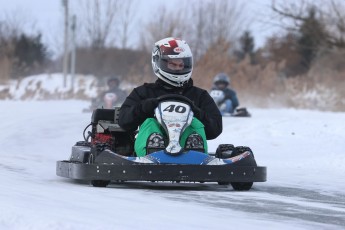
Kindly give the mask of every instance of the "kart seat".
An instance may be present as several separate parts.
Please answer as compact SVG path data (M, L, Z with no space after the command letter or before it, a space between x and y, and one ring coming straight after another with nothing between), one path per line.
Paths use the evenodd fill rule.
M112 147L111 150L121 155L128 156L133 155L134 149L134 132L128 132L120 127L118 123L119 123L119 113L120 107L116 107L113 109L95 109L91 117L92 131L93 134L100 134L104 133L108 134L110 133L113 139Z
M98 109L94 110L91 119L91 123L98 126L103 129L107 129L111 132L127 132L119 126L119 113L120 107L116 107L113 109Z

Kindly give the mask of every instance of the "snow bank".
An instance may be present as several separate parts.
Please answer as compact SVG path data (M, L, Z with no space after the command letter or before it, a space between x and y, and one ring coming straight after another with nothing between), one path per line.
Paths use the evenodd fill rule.
M43 74L34 76L30 76L17 81L12 80L8 85L4 85L0 86L0 98L6 99L23 100L34 100L57 99L66 99L70 98L79 99L89 99L97 96L99 91L103 89L98 86L98 80L96 77L89 75L88 76L82 75L76 75L73 81L71 75L68 75L65 80L62 74L57 73L55 74Z

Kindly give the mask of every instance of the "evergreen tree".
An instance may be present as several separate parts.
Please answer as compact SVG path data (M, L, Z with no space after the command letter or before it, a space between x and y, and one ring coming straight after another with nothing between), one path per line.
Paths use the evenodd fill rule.
M239 59L239 60L243 60L247 54L248 56L249 54L251 61L251 63L254 63L254 38L251 33L250 31L244 31L243 35L241 36L239 40L240 44L240 51L239 49L236 53Z
M38 35L34 37L30 37L24 34L20 34L22 35L16 41L14 45L15 46L15 50L14 54L16 58L20 61L18 62L28 66L32 66L35 63L41 64L45 61L48 56L47 52L47 48L45 46L41 41L41 34L38 34Z
M13 42L14 49L13 56L15 61L14 65L14 69L12 71L12 77L17 77L26 75L34 73L36 68L43 65L48 59L48 54L46 46L42 43L41 38L41 33L36 36L29 36L23 33L17 38L14 38L12 42Z
M252 36L250 31L244 31L243 35L240 37L241 51L245 54L252 54L254 51L254 37Z
M327 38L327 34L325 30L324 26L321 21L317 17L315 8L310 8L308 13L308 17L304 20L299 29L300 36L297 42L298 51L302 58L301 64L307 71L310 67L310 65L320 49L325 43Z

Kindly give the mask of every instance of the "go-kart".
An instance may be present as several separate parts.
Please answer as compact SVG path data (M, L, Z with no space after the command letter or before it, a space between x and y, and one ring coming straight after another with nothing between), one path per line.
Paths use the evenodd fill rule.
M227 108L227 104L225 100L225 96L223 91L221 90L214 89L209 92L209 93L211 97L212 97L218 108L222 113L222 116L227 117L251 117L251 115L248 111L246 107L242 107L234 109L234 110L232 113L228 112L222 112L225 111L230 110L230 108Z
M247 109L246 107L239 107L241 108L236 108L233 113L223 113L222 116L225 117L251 117L251 115Z
M93 98L91 101L91 105L87 108L83 109L83 112L93 112L95 109L100 108L111 109L115 107L120 107L123 102L123 101L118 99L118 95L116 93L112 92L107 92L109 93L105 93L103 97L99 98Z
M108 109L97 109L92 112L91 123L83 130L84 141L77 142L72 148L71 159L57 162L56 171L58 176L74 179L90 181L94 187L106 187L110 182L141 181L158 182L162 181L181 182L217 182L221 185L231 184L234 190L250 190L254 182L266 182L266 167L257 166L253 153L249 147L241 146L236 147L231 144L220 144L215 153L204 153L197 149L181 147L179 142L181 134L191 123L193 116L192 108L193 104L189 99L179 95L167 95L159 98L159 104L155 111L155 117L164 129L167 135L168 142L163 149L151 149L145 157L137 157L134 151L134 144L136 132L129 132L124 130L118 125L119 113L120 108ZM92 131L87 131L90 126Z

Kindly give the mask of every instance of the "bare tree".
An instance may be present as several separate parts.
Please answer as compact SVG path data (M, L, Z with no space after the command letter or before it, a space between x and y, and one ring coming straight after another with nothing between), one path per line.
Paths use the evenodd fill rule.
M114 43L115 35L114 37L116 27L115 22L116 16L119 10L119 0L85 0L80 2L79 7L82 9L76 13L78 13L77 17L80 18L81 24L82 33L85 34L84 38L87 44L93 47L97 48L104 47L108 44L112 42Z
M132 27L135 17L135 6L137 5L137 1L135 0L128 0L120 2L119 8L121 9L121 12L119 20L120 20L119 27L119 31L121 46L121 48L127 48L129 40L131 25Z
M11 12L2 12L0 15L0 37L3 38L12 38L17 37L21 34L25 32L28 34L33 34L31 33L36 32L36 21L31 18L19 9L18 10Z
M216 1L192 1L190 7L192 8L190 18L188 21L194 23L190 23L191 27L189 30L189 36L192 43L193 49L196 57L199 57L204 54L206 49L219 41L226 41L232 43L242 34L245 29L245 18L242 12L245 5L239 5L237 1L216 0Z
M345 48L345 1L338 1L332 0L329 4L329 10L323 14L327 15L326 16L327 20L327 24L330 32L333 36L329 37L330 43L335 45L336 46Z
M271 6L272 10L276 13L273 20L279 22L282 27L290 31L297 31L305 24L310 20L310 12L314 11L315 16L324 26L326 34L325 39L326 43L330 46L340 47L345 48L345 2L340 0L334 0L328 1L325 5L325 1L311 1L303 0L296 2L292 3L285 1L280 1L272 0Z
M192 0L187 2L184 2L170 10L165 7L162 7L156 11L157 13L144 29L141 35L143 41L145 41L145 47L147 48L152 46L153 42L165 37L170 36L181 37L189 42L193 50L194 56L198 59L211 45L216 43L221 40L224 41L233 41L242 33L245 28L242 29L244 21L244 18L242 14L243 5L240 6L236 1L218 0L209 1L203 0L200 1Z
M118 0L80 0L78 7L82 9L75 12L77 16L79 24L78 26L81 35L79 35L85 45L98 48L109 46L113 47L117 45L122 48L127 48L130 39L132 24L133 26L136 10L137 0L128 0L124 1Z
M10 78L14 68L15 68L15 46L14 42L25 32L25 28L30 28L32 33L35 29L35 24L36 24L34 20L30 20L25 13L21 12L21 10L10 12L3 12L0 16L0 79L5 81Z
M166 7L162 6L157 10L158 13L154 17L143 29L141 33L141 40L144 44L144 49L149 50L151 49L155 41L157 41L166 37L182 37L183 33L184 35L186 26L184 22L184 18L179 14L172 12L168 11Z

